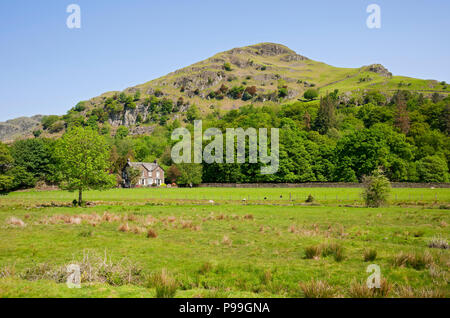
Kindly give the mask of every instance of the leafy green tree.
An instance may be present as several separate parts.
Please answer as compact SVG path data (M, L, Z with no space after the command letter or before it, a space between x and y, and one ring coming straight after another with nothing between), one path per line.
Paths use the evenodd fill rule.
M173 110L173 102L172 100L167 98L163 98L160 102L160 108L163 115L170 114Z
M434 155L432 156L428 156L420 160L417 164L417 169L420 181L425 182L448 182L448 169L447 162L439 156Z
M14 177L7 175L0 174L0 193L3 193L11 191L13 188L14 181Z
M36 138L40 137L41 133L42 135L42 130L38 129L34 130L33 131L33 136Z
M387 203L391 190L390 182L383 174L381 170L377 170L370 176L364 176L363 179L364 190L363 191L363 197L367 207L379 207Z
M60 161L61 187L70 191L78 190L78 203L81 207L82 201L82 194L84 190L91 189L104 189L114 187L116 180L115 176L108 173L109 161L109 148L105 141L104 137L100 136L97 131L90 128L74 127L64 134L58 142L55 152Z
M171 165L167 171L166 178L169 183L176 183L178 178L181 176L181 172L177 167L176 165Z
M6 174L13 178L12 187L14 190L21 189L33 188L36 184L36 180L32 173L28 172L24 167L20 166L15 166L14 168L10 169Z
M364 122L365 127L369 128L378 123L382 123L389 122L393 119L394 115L393 111L387 107L379 106L370 103L362 106L358 111L356 116Z
M181 163L176 165L178 169L181 174L180 175L177 179L178 184L191 186L200 184L202 181L202 166L201 164L189 163Z
M52 183L56 181L57 175L56 167L57 163L54 153L55 140L38 138L36 139L31 139L19 140L13 143L11 147L11 154L14 159L14 165L22 167L33 176L33 178L40 180L44 180Z
M376 124L372 128L354 132L339 140L334 151L336 168L335 173L335 180L344 182L349 181L356 181L347 179L351 174L347 169L352 169L359 180L364 175L369 175L380 166L382 166L391 180L402 181L407 178L407 171L402 169L407 166L407 162L412 160L413 156L412 151L412 146L407 143L404 135L395 132L391 127L384 124ZM396 170L396 167L400 167L400 170Z
M128 127L124 126L119 126L116 131L115 138L120 139L122 139L128 136L129 132L129 131Z
M329 129L335 127L336 123L336 107L337 101L334 95L330 94L326 94L328 95L321 97L320 102L318 113L316 119L315 126L316 130L323 134L327 133Z
M288 95L288 90L286 86L282 86L284 87L279 87L278 90L278 97L283 98L287 97Z
M139 169L132 167L128 166L125 170L129 178L130 184L132 187L136 186L139 180L140 174L141 176L141 172Z
M72 110L76 112L81 112L85 110L86 108L85 103L86 102L82 101L78 103L77 104Z
M0 173L2 174L6 172L12 165L14 161L13 157L12 157L9 149L8 146L0 142Z
M135 92L134 97L134 101L136 101L140 100L141 96L141 91L139 89Z
M10 191L13 187L13 183L14 179L13 177L9 175L5 175L5 174L11 167L14 161L14 160L10 153L8 146L0 142L0 193L2 193Z
M195 119L196 120L201 118L201 116L200 112L198 108L194 103L192 106L190 106L186 113L186 118L188 122L193 123Z
M44 129L46 130L54 123L60 119L60 117L56 115L52 115L48 116L44 116L41 121L42 124Z
M316 89L311 89L313 88L309 89L305 91L303 97L304 95L304 98L308 100L312 100L318 97L318 93Z

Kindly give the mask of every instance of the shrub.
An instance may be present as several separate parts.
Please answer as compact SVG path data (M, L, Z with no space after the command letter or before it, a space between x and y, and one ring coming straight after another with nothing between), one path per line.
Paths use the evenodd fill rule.
M318 97L318 93L316 89L309 89L305 91L303 96L304 96L305 99L312 100Z
M36 130L35 130L32 132L34 137L37 138L42 134L42 130L38 129Z
M314 202L314 197L310 194L309 194L306 200L304 201L308 203Z
M51 133L56 133L62 131L65 127L64 121L55 121L48 129L48 131Z
M363 196L366 206L371 207L379 207L387 203L388 198L391 191L390 181L384 176L380 170L378 170L371 176L363 176L363 183L364 187Z
M81 112L85 110L86 108L85 103L86 102L82 101L78 103L77 104L76 106L71 109L76 112Z
M374 261L376 259L377 255L377 251L374 249L365 249L364 252L363 257L365 262L372 261Z
M225 62L223 66L226 71L230 71L232 70L231 65L229 62Z
M288 91L287 87L280 87L278 90L278 96L281 98L287 97L288 95Z

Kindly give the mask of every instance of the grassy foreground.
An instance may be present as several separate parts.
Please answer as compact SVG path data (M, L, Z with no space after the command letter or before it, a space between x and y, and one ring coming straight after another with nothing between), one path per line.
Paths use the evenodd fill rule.
M33 192L18 192L0 197L0 297L273 297L450 297L449 278L450 252L439 244L448 242L450 217L448 207L450 189L394 189L392 207L373 209L358 206L359 189L206 189L148 189L93 191L86 194L88 200L97 201L97 205L86 208L43 206L44 202L69 202L77 195L61 191ZM374 292L366 288L368 264L378 264L381 270L382 288ZM82 272L80 289L69 289L65 283L68 275L66 269L68 264L79 264ZM299 205L309 193L320 199L311 205ZM354 196L353 205L335 198L335 194ZM422 200L408 201L409 194L423 196ZM242 202L243 194L250 197L250 201ZM297 201L289 202L289 193L299 195L290 198Z

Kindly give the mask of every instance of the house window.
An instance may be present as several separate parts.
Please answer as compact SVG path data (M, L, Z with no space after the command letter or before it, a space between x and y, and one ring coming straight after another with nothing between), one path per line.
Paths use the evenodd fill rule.
M156 173L156 178L159 179L160 177L160 173L158 170Z
M148 179L148 184L151 185L153 184L153 179L151 178Z

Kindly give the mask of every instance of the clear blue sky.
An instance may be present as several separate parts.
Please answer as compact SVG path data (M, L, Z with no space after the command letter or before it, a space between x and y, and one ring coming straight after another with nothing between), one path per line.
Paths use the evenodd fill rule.
M450 21L450 0L421 1L389 0L306 1L226 0L61 0L2 0L0 4L0 121L20 116L39 114L63 114L79 101L91 98L107 91L123 89L158 77L231 48L263 42L274 42L286 45L300 54L335 66L356 67L380 62L396 75L450 81L450 43L449 39ZM81 6L82 28L77 31L66 28L66 8L71 2ZM366 7L373 2L381 6L382 29L368 29L366 25Z

